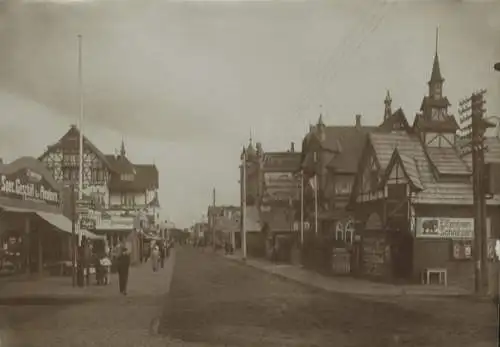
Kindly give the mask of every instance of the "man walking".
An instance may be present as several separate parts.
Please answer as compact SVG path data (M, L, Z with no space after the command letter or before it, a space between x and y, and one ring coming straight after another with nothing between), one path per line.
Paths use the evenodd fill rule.
M127 296L127 290L128 278L130 263L130 255L128 249L124 246L123 246L117 260L118 266L119 283L120 293Z
M161 240L160 244L159 242L160 260L160 264L161 268L164 268L165 257L166 255L165 244L165 240Z

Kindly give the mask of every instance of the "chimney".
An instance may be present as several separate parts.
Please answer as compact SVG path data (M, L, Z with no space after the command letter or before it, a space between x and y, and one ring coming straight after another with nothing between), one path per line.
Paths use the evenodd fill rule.
M362 116L359 114L358 113L355 117L356 121L355 119L355 124L356 128L360 128L361 126L361 120Z
M290 150L292 153L295 152L294 143L295 142L291 142L291 145Z

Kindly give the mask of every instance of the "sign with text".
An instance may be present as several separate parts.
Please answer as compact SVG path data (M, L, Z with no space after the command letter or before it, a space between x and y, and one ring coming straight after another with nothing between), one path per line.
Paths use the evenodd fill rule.
M80 220L80 228L83 229L89 230L89 231L97 229L96 228L96 220L92 218L86 217L82 217Z
M421 238L430 238L453 239L473 239L474 233L474 218L449 218L427 217L417 217L416 222L416 237Z
M11 198L25 200L30 200L47 203L48 204L57 205L60 200L60 195L58 191L54 190L52 186L44 179L42 175L29 169L23 169L11 174L6 175L4 174L0 175L0 194Z
M291 199L295 200L299 198L300 194L300 181L293 173L289 172L265 172L264 175L264 180L265 190L264 194L266 200L270 201L275 200L287 200Z

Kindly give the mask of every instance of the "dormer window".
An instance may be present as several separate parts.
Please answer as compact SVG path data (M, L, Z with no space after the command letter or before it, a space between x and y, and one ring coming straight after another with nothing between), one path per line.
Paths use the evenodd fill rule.
M133 181L134 179L134 175L132 174L121 174L120 178L121 178L122 181Z

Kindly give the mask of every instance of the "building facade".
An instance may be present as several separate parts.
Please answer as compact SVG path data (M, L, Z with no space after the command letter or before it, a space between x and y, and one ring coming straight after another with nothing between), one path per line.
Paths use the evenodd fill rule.
M472 259L474 232L473 190L471 180L472 167L470 156L462 156L457 135L458 126L453 115L449 113L450 103L443 93L443 80L440 70L439 59L436 52L429 84L428 95L424 96L420 110L411 127L401 109L385 119L381 126L384 131L370 133L363 149L350 198L349 206L354 213L360 238L356 246L358 250L357 270L366 275L419 281L426 269L433 268L446 269L449 282L470 288L473 283L473 263ZM488 201L486 233L489 239L497 236L500 225L500 191L497 187ZM486 156L486 162L500 163L500 142L496 137L487 140L490 150ZM490 174L499 178L499 172Z
M125 147L122 140L120 152L114 155L105 155L90 141L84 136L83 141L83 198L92 200L92 207L84 219L91 220L95 231L108 235L111 245L116 245L121 238L126 238L138 230L158 230L160 205L158 199L159 180L158 171L155 165L139 165L131 163L126 156ZM56 181L67 187L72 184L78 187L79 175L79 131L76 126L71 126L67 133L58 140L55 144L48 146L46 150L39 158L53 175ZM134 245L130 245L133 249L137 249L136 241L132 237Z

